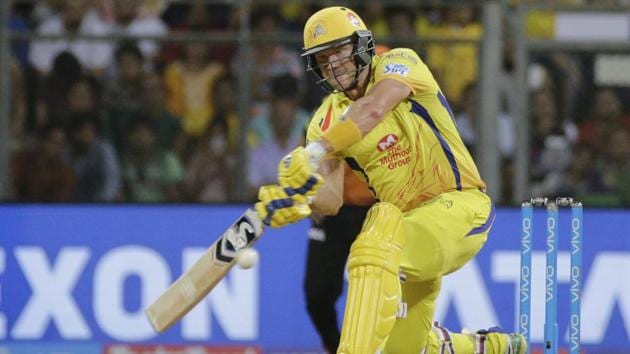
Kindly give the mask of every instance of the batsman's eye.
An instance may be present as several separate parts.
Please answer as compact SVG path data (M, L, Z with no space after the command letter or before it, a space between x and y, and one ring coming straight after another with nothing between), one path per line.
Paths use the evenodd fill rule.
M339 50L332 54L320 55L315 54L315 59L319 68L328 67L335 64L341 64L351 59L352 55L351 52L347 52L343 50Z

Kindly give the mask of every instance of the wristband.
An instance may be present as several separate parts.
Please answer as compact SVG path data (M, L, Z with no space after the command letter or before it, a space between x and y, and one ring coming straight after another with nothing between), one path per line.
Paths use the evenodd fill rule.
M347 120L339 121L323 134L322 138L326 140L333 148L334 152L337 152L345 149L351 146L361 140L363 136L360 129L356 123L350 119L345 119Z

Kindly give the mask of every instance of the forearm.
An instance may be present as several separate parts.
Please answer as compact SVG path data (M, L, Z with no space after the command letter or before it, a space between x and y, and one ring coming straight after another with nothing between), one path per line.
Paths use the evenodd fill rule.
M324 178L324 183L312 200L311 207L317 213L325 215L335 215L341 207L343 203L344 183L344 170L340 160L330 159L322 162L318 171Z
M324 215L336 215L343 203L343 199L341 195L337 194L339 193L332 188L331 188L324 185L313 199L311 206L313 212Z
M377 125L381 122L384 115L382 110L378 106L368 99L364 97L351 104L348 109L335 125L325 132L321 138L315 142L321 145L327 153L333 153L343 150L348 147L361 140L363 136L373 129Z
M407 97L411 92L410 88L404 84L395 80L389 79L385 79L376 84L362 97L353 102L338 122L325 132L320 139L314 143L320 144L327 153L334 153L345 149L361 140L364 136L382 122L388 112Z

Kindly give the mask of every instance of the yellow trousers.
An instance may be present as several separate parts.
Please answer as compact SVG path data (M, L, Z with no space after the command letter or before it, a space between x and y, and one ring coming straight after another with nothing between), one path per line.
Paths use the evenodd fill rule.
M487 240L487 234L494 220L494 211L490 198L479 190L467 190L445 193L405 213L403 221L406 244L401 257L401 270L406 278L402 286L402 300L407 306L407 316L397 320L385 346L384 353L391 354L420 353L425 347L428 353L432 352L437 340L432 330L435 303L440 290L442 276L458 270L477 254ZM473 353L475 346L469 336L453 335L453 343L457 352Z

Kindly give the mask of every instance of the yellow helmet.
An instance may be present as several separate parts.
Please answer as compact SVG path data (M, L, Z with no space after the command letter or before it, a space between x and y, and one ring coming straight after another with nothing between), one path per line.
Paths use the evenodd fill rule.
M307 20L304 30L304 46L302 56L307 58L307 70L312 71L321 79L317 82L324 87L327 91L332 91L332 87L326 81L323 77L314 56L318 52L334 47L349 44L353 44L354 48L352 53L357 67L357 73L370 64L372 58L374 54L374 42L372 37L372 33L368 30L363 21L354 11L346 7L329 7L318 11Z

